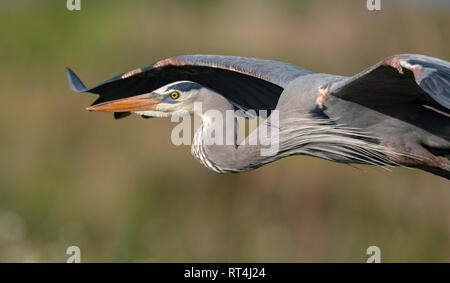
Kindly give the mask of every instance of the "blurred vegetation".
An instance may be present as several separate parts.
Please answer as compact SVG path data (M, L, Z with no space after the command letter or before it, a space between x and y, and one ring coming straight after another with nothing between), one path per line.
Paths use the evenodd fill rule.
M89 86L115 75L174 55L200 53L235 55L265 58L289 62L317 72L351 75L390 55L405 52L424 54L450 60L450 10L448 5L431 2L382 1L382 11L368 12L364 1L82 1L82 11L67 11L64 1L1 1L0 6L0 87L2 100L0 104L0 213L0 261L66 261L66 247L74 244L81 248L83 261L148 261L153 262L196 261L344 261L365 262L367 246L376 245L381 248L382 261L450 261L450 186L447 180L416 170L397 167L391 172L364 166L359 169L308 157L290 157L248 173L221 175L208 171L192 158L188 147L174 147L169 140L173 124L167 119L144 120L136 117L116 121L108 114L89 113L84 110L94 99L93 95L73 93L69 88L63 71L66 66L72 67Z

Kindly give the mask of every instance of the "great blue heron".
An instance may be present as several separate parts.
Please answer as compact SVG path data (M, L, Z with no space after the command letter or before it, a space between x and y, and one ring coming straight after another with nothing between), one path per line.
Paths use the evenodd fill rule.
M450 151L450 62L422 55L404 54L389 57L352 77L315 73L286 63L250 58L213 55L189 55L173 57L120 75L94 87L86 88L81 81L70 69L66 70L70 87L77 92L88 92L99 94L98 98L88 110L113 112L116 119L127 116L132 112L145 117L168 117L182 108L192 114L194 102L202 102L204 109L215 109L222 112L238 109L249 110L279 110L279 150L275 155L264 156L260 154L259 145L251 145L243 141L230 145L206 144L204 140L211 116L201 115L203 124L196 132L192 149L193 155L206 167L220 173L247 171L287 156L299 154L306 154L338 162L367 164L384 166L399 165L418 168L446 178L450 180L450 164L447 159Z

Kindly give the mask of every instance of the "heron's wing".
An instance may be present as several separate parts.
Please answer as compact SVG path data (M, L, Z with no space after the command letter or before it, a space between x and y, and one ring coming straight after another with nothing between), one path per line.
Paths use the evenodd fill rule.
M165 59L154 64L125 73L112 78L99 85L90 88L86 88L79 78L68 68L67 75L71 88L78 92L89 92L99 94L99 98L93 104L137 95L150 92L162 86L175 81L188 80L199 83L219 93L229 100L234 105L243 109L264 110L274 109L281 93L286 84L298 76L309 74L311 72L289 64L280 62L250 58L230 56L206 55L185 55Z
M446 61L435 58L422 55L408 54L390 56L389 57L354 76L342 81L332 84L329 90L332 95L378 110L383 111L383 107L388 107L397 106L397 110L400 111L414 105L425 105L430 106L438 110L446 112L450 109L450 63Z

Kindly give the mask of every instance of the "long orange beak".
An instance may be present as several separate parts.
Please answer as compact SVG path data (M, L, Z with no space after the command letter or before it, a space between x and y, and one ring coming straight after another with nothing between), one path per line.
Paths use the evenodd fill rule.
M148 94L144 94L130 97L116 100L109 101L97 104L85 109L91 111L108 112L120 112L141 111L154 110L159 102L160 104L160 100L153 98L150 93L146 93Z

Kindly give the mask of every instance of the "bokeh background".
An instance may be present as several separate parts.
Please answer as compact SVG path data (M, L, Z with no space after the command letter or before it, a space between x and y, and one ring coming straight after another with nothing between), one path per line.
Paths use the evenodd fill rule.
M76 94L68 88L64 67L71 66L89 87L118 74L174 55L203 53L248 56L289 62L317 72L352 75L390 55L407 52L424 54L450 60L450 5L445 1L382 1L382 10L370 12L366 8L366 1L237 1L81 1L82 11L67 11L65 1L16 1L0 1L0 159L0 262L65 262L68 257L65 253L68 246L80 246L82 262L207 262L211 261L300 262L366 262L366 248L372 245L380 247L382 261L450 261L450 183L446 180L418 170L396 168L391 172L366 166L356 168L307 157L290 157L248 173L220 175L203 168L191 155L188 146L175 147L169 140L174 123L167 119L144 120L136 116L116 121L109 114L91 113L84 110L96 97L89 94Z

